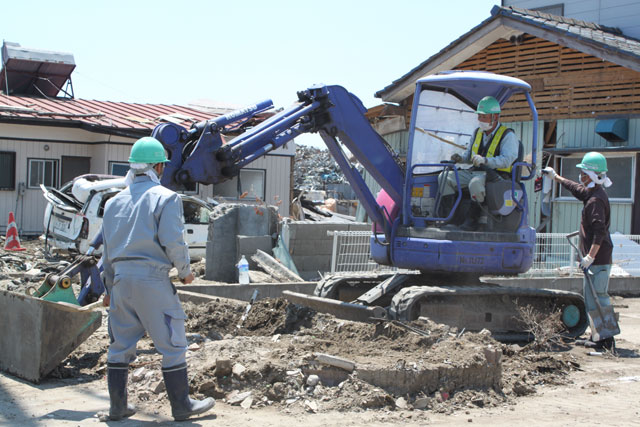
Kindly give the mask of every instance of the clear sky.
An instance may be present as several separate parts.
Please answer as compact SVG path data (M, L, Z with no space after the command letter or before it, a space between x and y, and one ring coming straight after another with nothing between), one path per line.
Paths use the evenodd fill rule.
M73 53L77 65L72 77L76 98L143 103L186 104L199 99L207 99L222 105L243 106L270 97L277 107L286 107L296 100L296 92L317 83L342 85L361 99L367 108L382 102L373 95L488 17L491 9L499 0L324 0L312 1L296 0L167 1L161 0L63 1L21 1L3 1L0 34L3 40L20 43L24 47Z

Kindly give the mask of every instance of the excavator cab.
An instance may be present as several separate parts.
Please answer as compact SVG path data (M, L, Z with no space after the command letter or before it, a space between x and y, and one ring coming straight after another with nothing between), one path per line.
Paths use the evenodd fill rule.
M388 214L389 221L393 222L392 244L385 246L385 237L378 233L372 238L372 256L379 263L426 272L472 272L478 274L515 274L527 271L532 264L536 231L528 224L528 201L524 183L535 175L537 114L529 93L531 89L527 83L519 79L476 71L451 71L423 78L417 82L412 112L403 201L403 206L397 206L382 192L378 197L378 202ZM492 95L502 106L516 94L516 108L529 106L534 122L517 123L506 127L516 127L519 132L530 136L532 140L519 143L519 152L510 174L486 169L486 198L482 206L488 221L481 231L464 231L457 227L467 216L471 202L468 190L461 188L458 176L460 170L470 168L474 165L451 162L452 154L464 155L478 126L476 107L481 98ZM453 195L445 190L447 177L456 179L457 188ZM525 152L530 153L530 162L524 162Z

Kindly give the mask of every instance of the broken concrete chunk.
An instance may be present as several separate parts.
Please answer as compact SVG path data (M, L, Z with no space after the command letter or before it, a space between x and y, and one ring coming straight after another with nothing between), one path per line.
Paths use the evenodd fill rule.
M251 283L278 283L277 279L266 273L261 271L251 270L249 272L249 278Z
M200 349L201 348L199 344L195 343L193 343L188 346L188 350L192 351L196 351Z
M489 365L496 365L500 364L502 355L502 351L499 349L497 349L492 346L487 346L489 347L484 348L484 354L487 361Z
M229 376L232 372L232 364L230 360L226 359L217 359L216 362L216 367L214 373L215 377L220 377Z
M159 381L152 383L150 387L151 391L155 394L158 394L166 390L165 384L163 380L159 380Z
M304 408L309 412L316 413L318 409L318 404L314 401L305 400L304 403Z
M399 397L395 402L396 407L400 409L406 409L408 405L407 406L407 401L403 398L405 397Z
M280 282L303 282L303 279L264 251L258 249L255 255L251 256L251 259L259 265L264 270Z
M320 377L317 375L309 375L307 379L306 384L311 387L315 387L319 382L320 381Z
M131 379L132 379L132 382L138 382L145 378L145 368L143 367L139 367L141 368L138 368L133 371Z
M253 397L249 396L250 397L246 397L241 403L240 406L244 409L249 409L251 406L253 402Z
M535 388L529 385L528 385L521 381L517 381L513 386L513 392L518 396L525 396L530 394L534 394L536 392Z
M252 395L251 391L240 393L239 394L236 390L228 395L227 396L227 403L232 406L239 405Z
M246 369L243 365L239 363L235 363L232 368L232 372L234 376L240 377L243 375L246 370Z
M355 362L349 360L326 354L320 353L315 353L314 355L317 361L324 364L340 368L345 370L352 373L356 366Z
M425 397L421 398L419 398L414 401L413 406L416 409L424 409L428 407L429 403L429 398Z
M32 268L24 273L24 277L28 280L30 281L34 281L44 274L42 272L41 270L36 268Z

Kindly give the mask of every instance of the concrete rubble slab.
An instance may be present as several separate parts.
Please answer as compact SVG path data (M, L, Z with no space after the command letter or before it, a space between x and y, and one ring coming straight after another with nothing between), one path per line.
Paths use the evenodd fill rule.
M250 258L264 270L279 281L282 282L303 282L302 278L271 256L263 251L258 249L255 254Z

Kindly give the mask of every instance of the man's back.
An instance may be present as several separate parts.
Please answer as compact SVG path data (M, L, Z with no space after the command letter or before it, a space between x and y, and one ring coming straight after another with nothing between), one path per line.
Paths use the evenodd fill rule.
M188 249L183 236L184 226L182 222L182 206L179 196L174 192L153 182L146 176L135 177L134 183L107 202L103 222L106 261L114 264L114 269L118 270L118 265L133 267L142 264L167 273L173 264L178 270L188 268L189 262Z

